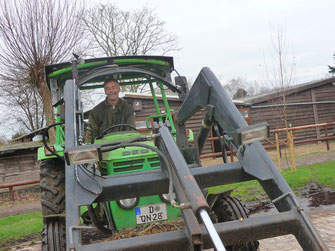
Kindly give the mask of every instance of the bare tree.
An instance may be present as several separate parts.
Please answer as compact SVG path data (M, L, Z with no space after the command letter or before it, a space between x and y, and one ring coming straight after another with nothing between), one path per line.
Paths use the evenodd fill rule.
M4 135L0 135L0 146L3 145L9 144L8 143L8 141L6 136Z
M176 36L166 31L164 22L160 20L154 10L144 7L138 10L126 11L119 9L115 4L111 3L112 4L101 4L91 9L87 10L83 18L87 30L94 40L95 49L102 52L106 56L144 55L155 53L164 55L172 51L178 50L178 48Z
M270 69L266 66L267 81L273 94L270 102L273 107L273 123L278 128L286 127L287 140L282 140L281 142L287 145L290 149L291 163L289 162L285 147L285 151L284 156L288 165L292 164L292 168L295 169L293 145L293 135L289 128L292 122L296 111L291 106L290 115L291 117L288 116L288 108L289 99L294 98L288 94L290 87L294 84L295 64L295 58L292 52L292 57L288 57L288 46L286 42L285 30L283 28L279 28L273 33L272 40L272 62L270 65Z
M44 66L50 64L66 60L76 48L82 39L81 18L83 13L83 9L79 7L77 1L42 0L36 1L23 0L13 1L0 0L1 4L0 13L0 71L0 80L6 83L6 88L8 95L12 89L8 82L13 84L18 82L30 85L27 90L37 90L42 102L46 122L48 125L54 123L54 114L51 99L50 91L44 79ZM51 134L51 139L55 136Z
M335 74L335 66L332 66L328 65L328 70L330 71L327 71L333 75ZM335 52L333 55L333 56L335 60ZM329 76L328 74L328 76L326 75L328 78Z
M226 82L223 86L224 89L231 98L236 99L254 95L258 94L263 91L264 91L262 88L256 81L252 82L248 81L243 78L239 77L230 80Z
M294 84L295 62L295 57L293 56L289 59L287 55L288 49L286 42L285 32L283 28L279 28L273 33L272 40L272 61L270 65L270 68L266 67L267 82L268 82L270 89L274 94L272 103L278 105L276 108L276 112L280 117L282 123L278 123L278 119L276 119L277 126L281 126L283 122L285 129L289 127L287 112L288 97L287 93L290 87Z
M7 84L3 82L0 86L0 97L2 98L0 103L7 108L3 113L2 119L2 123L13 123L17 125L21 125L22 130L26 132L31 132L37 130L45 125L45 121L43 111L43 107L41 98L36 88L28 84L19 82L11 82Z
M155 54L165 55L169 52L179 50L176 36L168 32L165 28L165 23L159 19L153 9L146 7L136 10L127 11L119 9L114 3L109 4L101 4L88 10L83 17L84 22L86 25L86 29L92 38L94 50L99 54L106 56L146 55ZM131 85L128 89L123 88L123 91L130 91L132 92L143 91L143 86L135 85Z

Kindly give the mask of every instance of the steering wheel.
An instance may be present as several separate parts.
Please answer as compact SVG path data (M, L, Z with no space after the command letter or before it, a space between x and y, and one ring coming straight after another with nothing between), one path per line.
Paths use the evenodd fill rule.
M116 128L124 126L124 127L128 127L135 130L135 131L139 132L136 128L135 126L128 124L115 124L117 125L113 125L104 130L100 136L98 137L101 138L108 132L108 131L113 129Z

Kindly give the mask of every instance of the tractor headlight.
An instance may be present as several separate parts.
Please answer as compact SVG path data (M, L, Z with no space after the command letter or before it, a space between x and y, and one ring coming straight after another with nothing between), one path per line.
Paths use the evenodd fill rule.
M120 208L127 209L131 209L133 208L138 204L139 198L127 198L129 199L124 199L116 201Z
M64 153L66 161L68 165L74 165L92 163L98 162L102 159L102 155L100 146L98 145L82 145L84 146L79 146L71 148L67 148Z
M269 125L265 122L264 123L260 123L243 128L237 130L237 134L238 142L239 145L245 145L249 144L266 139L269 137L270 131Z
M163 194L159 195L163 202L168 203L170 203L170 198L168 192L167 194ZM174 192L172 195L172 199L175 199L176 197Z

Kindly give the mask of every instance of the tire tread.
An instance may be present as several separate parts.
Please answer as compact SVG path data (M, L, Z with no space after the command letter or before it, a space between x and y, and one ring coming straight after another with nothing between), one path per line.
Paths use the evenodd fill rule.
M65 213L65 184L64 163L57 159L47 159L41 161L40 166L40 180L41 196L42 212L43 216L47 216L53 214L60 214Z
M220 196L215 203L213 207L213 210L219 222L225 222L230 221L237 220L241 218L248 218L249 212L244 203L235 197L225 196ZM248 242L234 245L225 247L228 251L254 251L258 250L259 243L257 240L252 242Z

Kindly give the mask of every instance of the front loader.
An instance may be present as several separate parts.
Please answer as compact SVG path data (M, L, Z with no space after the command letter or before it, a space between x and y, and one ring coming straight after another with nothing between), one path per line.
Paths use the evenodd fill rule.
M41 163L41 194L44 223L42 250L118 250L200 250L211 248L218 250L258 250L258 240L292 233L304 250L328 250L308 216L300 206L294 194L259 142L269 135L269 126L264 123L249 126L225 92L218 80L209 68L203 68L189 91L183 77L176 77L176 86L171 80L171 73L174 69L172 57L132 56L95 59L91 59L80 65L77 61L46 67L46 74L57 111L57 123L48 128L56 127L58 141L52 145L45 140L45 147L38 150ZM85 122L83 107L80 96L83 90L102 87L101 82L110 75L118 79L121 85L146 84L151 92L156 113L145 120L150 133L139 133L136 128L95 136ZM205 188L257 179L278 210L277 214L248 218L248 213L243 203L230 195L229 191L209 195ZM183 218L185 229L136 237L87 244L82 242L82 231L96 229L111 236L120 230L154 222L172 221ZM220 132L219 137L225 164L201 167L199 157L208 134L213 127ZM197 136L187 129L185 123L202 107L206 114ZM165 93L165 87L176 93L184 100L176 116L172 115ZM227 163L224 149L236 149L238 162ZM155 91L158 87L165 107L160 107ZM91 135L91 139L84 138L88 131ZM121 128L127 125L117 125Z

